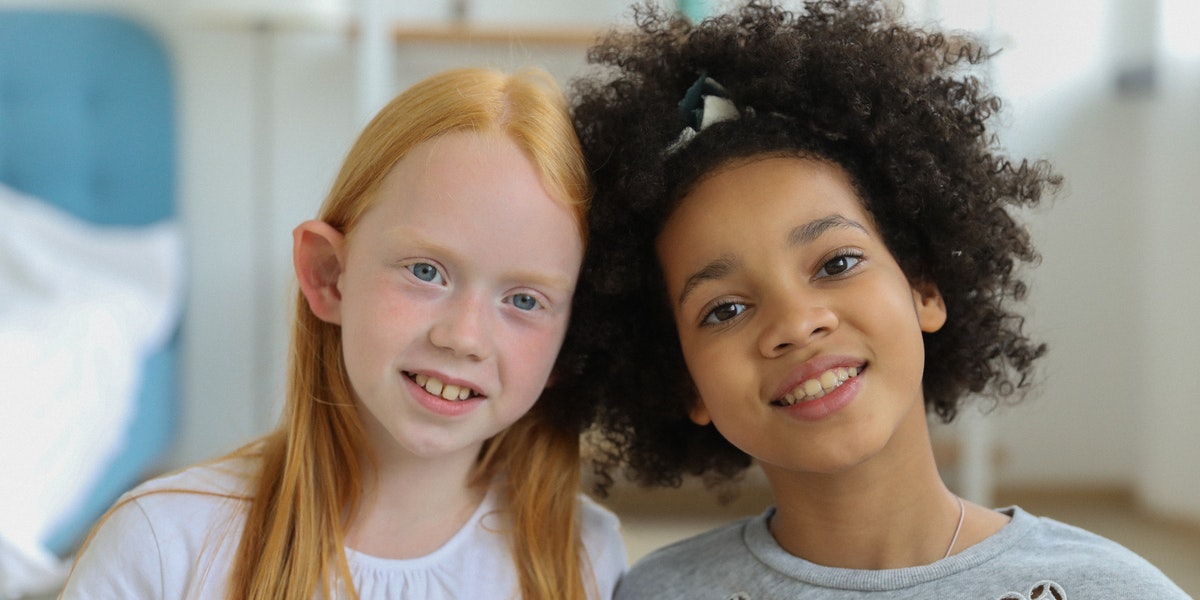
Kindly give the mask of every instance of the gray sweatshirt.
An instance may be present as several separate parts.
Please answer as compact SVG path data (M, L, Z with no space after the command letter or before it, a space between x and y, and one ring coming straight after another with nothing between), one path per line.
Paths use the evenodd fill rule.
M767 529L773 507L760 516L747 518L655 551L637 563L620 583L615 597L619 600L654 599L721 600L909 598L913 599L1074 600L1152 598L1157 600L1186 599L1190 597L1146 560L1113 541L1051 519L1037 517L1015 506L1000 511L1011 516L1011 522L990 538L951 557L924 566L886 570L856 570L820 566L783 551Z

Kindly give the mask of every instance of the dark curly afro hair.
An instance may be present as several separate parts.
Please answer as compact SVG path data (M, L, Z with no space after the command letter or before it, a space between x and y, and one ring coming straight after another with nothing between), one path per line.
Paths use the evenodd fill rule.
M890 250L911 282L934 282L947 303L948 321L940 331L925 335L926 357L923 385L927 409L949 422L968 391L997 399L1020 397L1029 383L1033 363L1046 349L1022 333L1023 319L1011 307L1027 290L1015 267L1038 259L1027 232L1010 211L1035 205L1061 182L1044 161L1011 161L1001 153L987 124L1001 104L972 72L990 55L974 41L904 25L879 2L842 0L810 2L798 13L756 0L735 11L695 25L649 4L635 7L636 30L614 30L589 51L589 61L602 67L573 83L574 117L598 189L590 215L590 241L554 394L593 405L599 432L595 468L602 493L619 467L641 485L679 485L684 475L703 475L711 486L734 479L752 461L710 426L697 426L687 417L696 394L681 353L653 244L666 219L697 178L731 161L762 156L798 156L830 161L847 170ZM683 128L678 101L703 72L725 87L743 117L709 126L680 150L665 152Z

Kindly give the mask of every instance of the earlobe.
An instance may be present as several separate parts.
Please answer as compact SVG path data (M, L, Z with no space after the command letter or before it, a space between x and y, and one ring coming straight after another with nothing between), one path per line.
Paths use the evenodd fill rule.
M929 283L918 283L913 286L913 292L914 302L921 330L926 333L932 333L940 330L945 323L947 316L945 302L936 285Z
M311 220L298 225L293 231L293 262L300 289L314 314L324 321L340 325L340 311L341 293L338 286L338 280L342 272L344 256L344 235L323 221Z
M696 425L705 426L712 422L711 417L702 399L697 398L693 400L692 405L689 410L689 417Z

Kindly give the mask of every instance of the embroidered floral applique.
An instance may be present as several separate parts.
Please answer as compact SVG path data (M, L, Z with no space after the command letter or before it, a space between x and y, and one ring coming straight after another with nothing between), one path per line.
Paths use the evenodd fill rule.
M1052 581L1044 580L1036 583L1031 587L1027 596L1017 592L1008 592L997 600L1066 600L1067 598L1065 591L1062 586Z

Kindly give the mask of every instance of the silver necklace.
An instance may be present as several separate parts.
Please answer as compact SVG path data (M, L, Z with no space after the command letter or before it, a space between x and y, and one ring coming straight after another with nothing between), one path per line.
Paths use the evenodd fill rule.
M957 525L952 539L943 559L948 558L950 555L960 535L965 516L965 505L963 499L960 497L956 496L960 509L960 513Z

